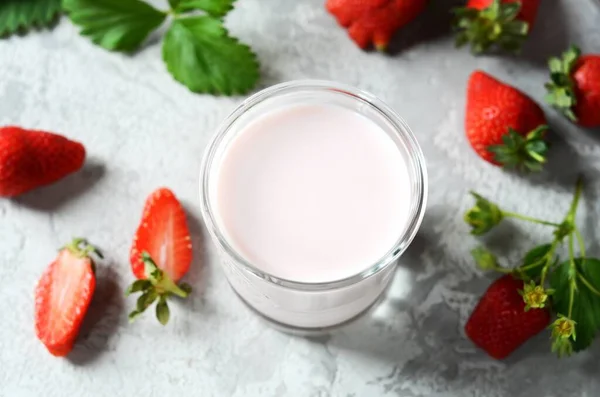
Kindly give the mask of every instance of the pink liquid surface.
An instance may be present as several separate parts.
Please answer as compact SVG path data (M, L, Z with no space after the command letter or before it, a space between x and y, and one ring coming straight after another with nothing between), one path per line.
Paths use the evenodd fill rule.
M390 137L374 122L354 111L336 105L294 105L274 110L249 123L227 147L217 171L216 200L216 217L230 244L255 267L277 277L300 282L324 282L344 279L367 269L392 249L404 230L408 221L411 196L410 179L404 155Z

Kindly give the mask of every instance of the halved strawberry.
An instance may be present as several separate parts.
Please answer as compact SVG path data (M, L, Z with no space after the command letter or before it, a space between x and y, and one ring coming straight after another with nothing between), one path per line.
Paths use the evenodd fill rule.
M184 283L177 285L178 281L188 272L192 259L192 249L191 240L184 210L172 191L166 188L159 188L150 195L146 202L141 220L135 235L130 254L131 269L138 280L128 287L126 294L142 291L142 295L138 299L136 309L129 314L131 322L149 307L154 301L158 300L156 311L157 318L163 325L167 323L169 318L169 311L166 301L169 295L176 295L185 299L191 291L191 287Z
M70 244L61 249L57 257L46 269L38 283L35 292L35 323L36 335L52 355L59 356L65 356L71 351L79 331L82 322L93 296L96 284L94 264L90 256L92 252L101 257L100 251L82 239L74 239Z

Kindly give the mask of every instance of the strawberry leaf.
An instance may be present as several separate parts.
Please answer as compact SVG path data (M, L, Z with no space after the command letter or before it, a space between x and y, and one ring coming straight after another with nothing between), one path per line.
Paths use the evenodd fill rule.
M600 296L596 295L582 280L590 284L596 291L600 291L600 260L589 258L577 258L575 262L575 273L571 268L569 260L562 263L552 272L550 279L551 286L555 291L552 297L554 310L561 315L568 316L569 312L570 292L569 284L572 277L577 279L577 289L575 290L570 319L576 322L576 339L572 341L574 351L582 351L592 343L596 333L600 330Z
M139 296L139 297L136 303L136 310L140 312L144 312L158 297L158 294L155 289L151 289L146 292Z
M237 39L230 36L220 20L207 16L198 16L175 20L166 35L163 45L163 58L169 71L175 79L185 85L193 92L198 92L229 95L246 93L256 85L259 77L259 65L255 55L248 46L239 43Z
M189 284L185 283L181 283L179 286L179 288L187 294L189 295L192 291L192 287Z
M152 286L152 284L149 280L145 280L139 279L141 280L137 280L128 287L125 292L126 296L130 295L130 294L135 292L144 291L148 289Z
M170 311L168 305L164 296L161 296L160 300L156 306L156 316L158 320L162 325L166 325L168 323L170 316Z
M167 14L158 10L141 0L63 0L63 5L71 20L81 27L81 34L88 37L96 44L108 50L130 52L136 50L153 30L159 27L165 19Z
M0 36L10 35L19 31L26 31L33 28L48 27L55 21L61 10L61 0L0 0Z
M516 269L519 274L525 279L529 280L530 279L536 281L540 278L543 266L546 262L545 257L551 249L552 245L550 244L546 244L535 247L531 251L527 252L522 262L521 266ZM554 259L558 261L558 258Z
M233 9L233 5L236 0L178 0L175 9L175 11L179 13L196 10L201 10L214 17L224 17L227 13Z

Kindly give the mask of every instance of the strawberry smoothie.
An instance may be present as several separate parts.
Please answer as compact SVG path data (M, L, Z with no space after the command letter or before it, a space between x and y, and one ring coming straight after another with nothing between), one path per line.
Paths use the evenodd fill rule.
M414 238L423 217L427 195L426 169L422 153L414 136L404 121L388 107L372 95L339 83L307 80L279 84L257 93L242 103L222 124L207 147L201 170L201 202L204 220L221 257L221 264L228 281L237 294L254 310L284 329L318 331L344 323L364 312L378 301L394 274L397 259Z
M276 277L301 282L325 282L342 279L358 274L374 264L391 249L402 235L410 215L411 183L405 159L396 144L375 122L352 110L337 105L321 104L317 105L291 105L274 109L248 124L227 147L217 172L216 201L215 211L217 220L232 246L248 261L259 269Z

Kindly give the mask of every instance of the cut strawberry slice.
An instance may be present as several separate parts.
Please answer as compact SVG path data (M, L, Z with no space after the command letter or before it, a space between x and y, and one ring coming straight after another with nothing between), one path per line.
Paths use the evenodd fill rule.
M72 243L63 248L54 262L48 266L38 283L35 292L35 321L36 335L47 348L50 353L56 356L65 356L70 352L77 336L82 322L93 296L96 284L94 265L90 257L91 252L100 255L98 250L82 239L74 239Z
M141 291L142 295L138 299L136 310L129 314L132 321L158 299L156 314L161 324L166 324L169 318L169 311L166 300L169 295L175 295L185 298L192 289L186 284L177 285L177 282L188 272L192 259L192 246L185 211L173 193L168 188L160 188L151 194L147 199L140 224L135 235L130 255L132 270L138 281L134 282L127 290L127 294Z

